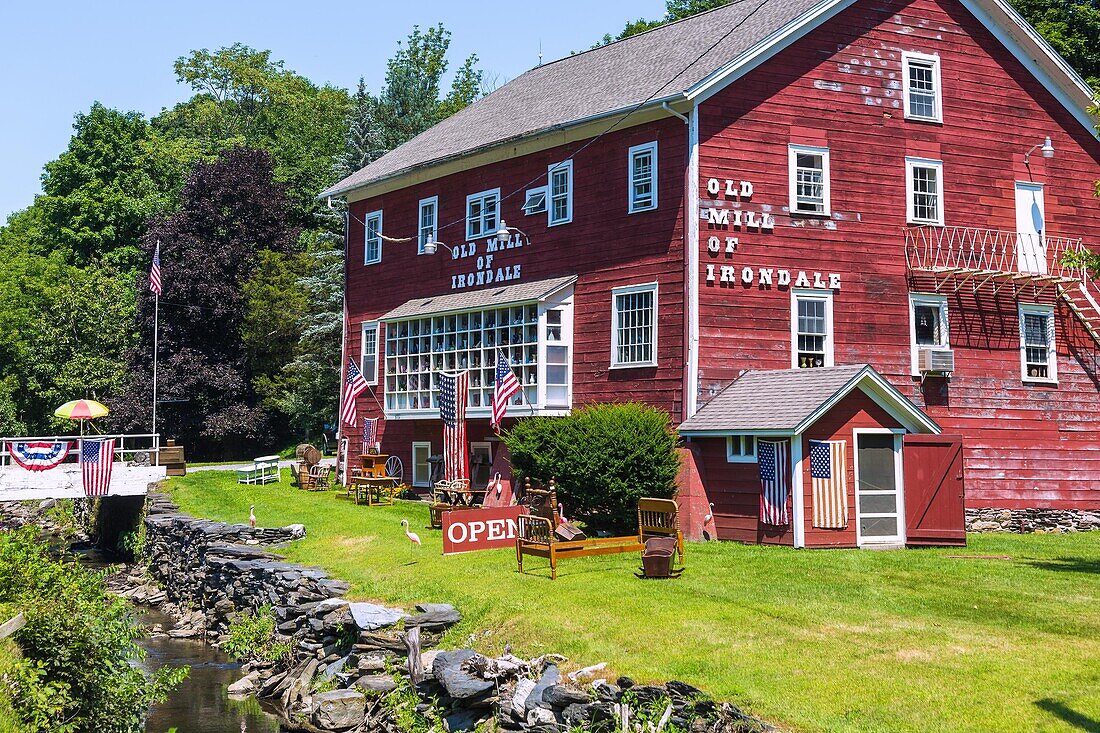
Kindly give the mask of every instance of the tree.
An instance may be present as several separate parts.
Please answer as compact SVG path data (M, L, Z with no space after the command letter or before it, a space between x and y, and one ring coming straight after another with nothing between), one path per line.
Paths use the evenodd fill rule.
M222 452L231 454L243 441L268 441L271 437L268 414L259 404L252 384L252 362L243 336L248 307L245 285L257 272L265 251L280 254L292 253L299 230L289 223L290 204L285 185L273 181L274 162L265 151L238 148L223 152L213 164L199 164L181 190L179 212L153 220L141 247L149 258L157 241L161 242L164 283L160 337L160 398L174 401L162 412L164 431L195 447L216 443ZM128 357L131 381L120 398L115 421L123 429L149 429L150 419L153 313L153 298L146 288L138 288L137 324L141 340Z

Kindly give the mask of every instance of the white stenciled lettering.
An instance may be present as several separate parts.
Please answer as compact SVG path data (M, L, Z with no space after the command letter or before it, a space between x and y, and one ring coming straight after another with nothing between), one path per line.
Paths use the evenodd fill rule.
M726 283L734 283L736 280L736 271L735 267L727 265L721 266L721 282Z
M720 191L720 187L721 185L718 179L712 178L707 181L707 188L708 194L713 195L718 195Z
M799 271L797 278L795 282L795 287L802 288L808 288L810 285L809 279L807 277L805 271Z
M750 199L753 195L753 184L749 181L740 181L740 190L739 194L741 198L746 199Z
M715 282L715 265L712 263L708 263L706 266L706 282Z
M709 252L716 255L720 252L721 244L720 239L716 236L709 236L707 246Z
M712 225L729 225L729 210L712 207L709 211L709 223Z
M738 244L738 238L734 237L726 237L726 246L725 251L727 254L731 254L735 251Z
M761 287L766 286L771 286L773 278L773 270L769 268L761 268L759 271L759 282Z
M737 190L735 187L735 181L727 179L725 182L725 194L727 198L735 198L737 195Z
M782 287L783 286L789 286L791 282L791 274L789 270L779 269L777 279L777 284Z
M743 284L751 284L754 279L754 272L752 268L746 267L742 269L741 277Z

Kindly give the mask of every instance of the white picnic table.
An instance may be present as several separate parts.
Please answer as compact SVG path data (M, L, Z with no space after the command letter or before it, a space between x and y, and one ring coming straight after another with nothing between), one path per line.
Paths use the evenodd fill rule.
M238 469L238 483L245 484L265 484L269 482L278 482L280 479L279 456L275 455L256 457L251 467Z

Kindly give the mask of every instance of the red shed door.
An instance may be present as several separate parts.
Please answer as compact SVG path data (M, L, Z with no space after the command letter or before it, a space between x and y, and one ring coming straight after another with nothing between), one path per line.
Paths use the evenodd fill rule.
M951 545L964 546L966 542L965 527L962 437L946 435L905 435L903 445L904 487L907 545Z

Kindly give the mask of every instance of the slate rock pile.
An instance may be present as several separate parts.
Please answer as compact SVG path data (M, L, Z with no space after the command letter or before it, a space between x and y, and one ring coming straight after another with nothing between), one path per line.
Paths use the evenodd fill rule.
M981 508L966 510L966 520L967 532L999 532L1032 533L1039 532L1066 533L1096 530L1100 530L1100 510L1069 510L1036 508L1010 509Z

